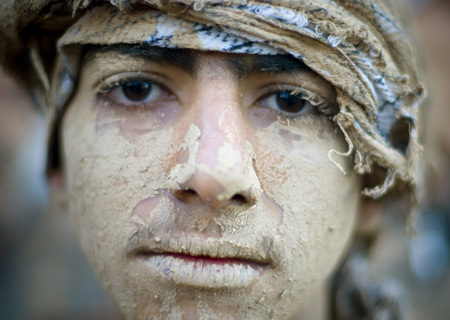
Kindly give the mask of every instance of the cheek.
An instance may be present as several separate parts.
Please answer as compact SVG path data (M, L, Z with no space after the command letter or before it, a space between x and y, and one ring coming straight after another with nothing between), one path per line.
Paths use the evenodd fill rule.
M125 250L125 235L128 231L125 226L129 226L133 208L143 199L155 197L166 184L167 159L171 157L172 130L152 130L146 133L136 134L130 139L130 131L124 132L123 122L109 122L108 126L99 127L106 123L95 110L87 110L79 105L73 105L66 115L63 129L64 152L70 200L70 211L79 232L82 245L88 257L101 277L105 277L114 269L120 269L122 254Z
M114 128L118 130L121 136L132 142L137 142L144 135L155 131L159 131L171 124L179 115L179 106L175 101L169 100L168 102L155 105L151 107L130 107L116 106L109 102L99 102L98 107L98 112L96 118L96 132L100 134Z
M274 123L270 126L264 129L256 131L256 138L255 151L257 155L257 168L261 182L265 187L266 192L270 192L271 196L282 202L278 204L288 211L306 210L322 204L327 205L336 205L332 202L354 194L355 178L351 175L344 175L330 159L329 154L330 150L344 151L347 147L342 136L327 119L305 119L299 125L287 127L283 122ZM347 158L344 162L340 161L346 170L350 172L351 159Z
M286 273L296 278L303 278L308 273L312 282L322 280L330 273L347 245L354 225L359 203L359 181L354 174L344 175L328 157L329 151L333 149L341 151L347 149L343 139L326 120L311 120L309 123L305 121L301 126L288 128L282 124L277 123L257 132L257 167L262 186L269 198L282 208L283 218L278 227L278 234L283 243ZM350 158L344 165L350 168Z

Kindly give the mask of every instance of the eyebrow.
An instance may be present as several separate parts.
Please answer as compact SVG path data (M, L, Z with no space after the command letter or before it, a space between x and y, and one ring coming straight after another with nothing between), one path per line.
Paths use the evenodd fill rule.
M89 59L94 57L96 53L103 52L115 52L121 54L129 55L133 57L138 57L150 61L174 66L182 70L191 75L194 75L197 68L197 60L195 56L195 51L190 49L171 49L146 45L117 44L119 45L98 46L86 47L85 59Z
M98 52L115 52L145 59L150 61L174 66L195 77L201 67L199 61L198 54L203 51L188 49L176 48L178 49L158 47L143 44L139 45L121 44L108 46L97 46L86 49L87 54L84 56L88 59ZM239 81L247 78L252 75L259 73L282 73L287 72L291 74L301 70L310 70L301 60L297 59L290 55L249 55L237 53L231 53L226 59L227 66Z
M250 55L251 59L239 57L237 54L236 57L230 57L227 59L232 71L236 74L239 80L245 79L252 75L259 73L265 73L267 72L273 74L286 72L292 74L301 70L310 70L302 61L289 55Z

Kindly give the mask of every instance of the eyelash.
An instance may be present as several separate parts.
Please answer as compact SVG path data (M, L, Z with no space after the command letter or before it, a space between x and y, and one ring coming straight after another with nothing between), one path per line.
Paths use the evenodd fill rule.
M256 100L255 104L274 110L279 115L288 118L297 118L312 114L315 112L329 116L334 114L331 103L317 94L301 87L277 84L269 87L263 95ZM124 77L120 79L108 81L97 92L97 101L104 101L115 108L138 109L146 107L146 103L118 103L117 99L111 97L114 91L122 87L122 91L118 93L124 95L124 86L133 82L150 85L153 89L161 90L160 94L164 94L166 98L172 95L175 96L170 89L149 77L137 77ZM298 112L290 112L281 110L267 105L264 101L275 95L280 95L285 93L304 102L304 104ZM154 105L158 104L158 100L162 100L163 96L150 104ZM304 107L308 110L303 112Z
M96 94L97 102L107 102L111 106L115 108L138 109L145 108L147 104L143 103L134 103L132 102L127 104L123 103L120 103L111 97L113 91L122 87L122 93L123 95L124 85L130 84L134 82L139 83L146 83L155 88L162 91L166 97L175 96L170 89L163 85L160 81L154 80L150 77L145 77L139 76L135 77L131 76L132 77L124 77L116 80L114 79L107 81L98 89ZM159 100L151 103L153 104L157 104Z
M300 99L305 101L311 109L311 111L328 116L332 116L336 113L333 109L333 105L328 101L320 96L316 93L308 90L302 87L287 85L277 84L268 88L267 93L260 98L258 98L257 103L261 105L261 102L271 96L282 93L287 93L291 95L296 96ZM271 108L273 110L277 112L281 116L289 118L298 118L312 113L313 112L303 113L288 113L288 112Z

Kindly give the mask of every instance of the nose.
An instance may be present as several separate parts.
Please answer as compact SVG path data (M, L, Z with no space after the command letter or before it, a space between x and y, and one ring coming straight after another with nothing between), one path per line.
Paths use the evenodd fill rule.
M235 86L227 83L226 79L221 80L217 79L203 84L196 97L193 108L193 121L190 125L187 135L191 140L185 138L185 146L190 146L179 151L181 156L184 152L184 160L186 160L186 151L189 152L187 163L181 166L185 171L182 175L186 178L178 184L178 190L174 194L181 200L188 203L202 202L216 209L232 205L252 205L261 194L260 184L253 164L254 154L251 145L247 140L248 128L241 113L241 108Z

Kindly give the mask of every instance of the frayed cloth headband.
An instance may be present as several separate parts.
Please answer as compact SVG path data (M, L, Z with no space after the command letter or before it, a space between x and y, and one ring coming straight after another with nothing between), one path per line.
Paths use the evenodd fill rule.
M47 91L46 96L54 124L56 116L68 103L77 79L83 45L143 44L172 48L181 48L255 54L289 54L301 60L310 68L335 86L340 110L333 119L344 134L349 148L344 154L330 149L329 157L332 162L338 156L354 156L356 171L360 174L370 174L375 164L385 170L384 183L363 191L363 194L375 198L382 196L400 181L413 189L417 181L418 157L420 150L417 131L419 107L424 95L423 89L417 78L416 64L410 46L399 22L393 15L396 1L366 0L311 0L245 1L150 0L134 1L120 0L102 1L76 0L59 7L46 6L48 20L66 10L78 18L57 41L58 61L52 80L48 78L45 68L45 57L39 54L40 49L30 50L35 71ZM1 26L11 43L17 42L7 24L3 22ZM46 21L38 13L35 18L45 25ZM7 48L3 45L1 54L7 54ZM22 2L7 0L6 3Z

